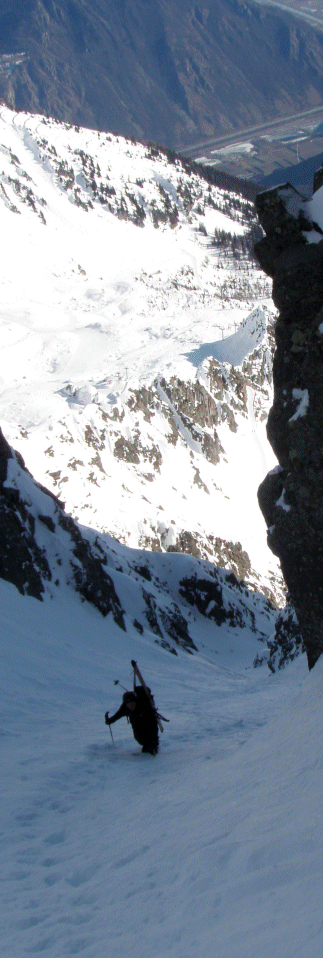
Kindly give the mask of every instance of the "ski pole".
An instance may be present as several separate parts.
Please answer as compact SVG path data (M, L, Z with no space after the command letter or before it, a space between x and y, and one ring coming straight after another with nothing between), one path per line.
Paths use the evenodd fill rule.
M114 680L114 685L120 685L121 688L125 691L127 691L127 689L121 684L119 680Z
M111 734L112 743L115 744L114 741L112 732L111 727L109 724L110 735ZM109 714L107 711L107 715L109 718Z

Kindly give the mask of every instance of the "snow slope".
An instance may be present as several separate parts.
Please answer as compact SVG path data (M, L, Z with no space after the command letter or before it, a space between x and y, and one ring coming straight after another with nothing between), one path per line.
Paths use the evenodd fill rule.
M152 643L148 635L121 634L116 625L62 591L60 601L46 599L43 603L18 595L12 585L1 582L1 622L6 659L1 710L2 752L2 842L1 956L42 954L48 958L79 954L87 958L122 958L131 951L134 958L193 958L206 953L224 958L272 958L273 952L285 958L321 958L323 942L321 907L322 708L323 676L320 662L308 677L303 657L275 676L251 668L255 639L246 631L239 652L230 655L225 635L215 652L206 623L202 653L191 656L180 650L175 658ZM167 719L158 757L142 756L125 721L113 726L114 744L104 723L104 711L118 706L122 692L113 684L116 677L129 688L132 656L136 658Z
M1 460L2 505L32 534L45 580L42 601L19 593L12 583L0 580L0 618L2 650L0 730L2 743L0 957L24 956L104 958L198 958L206 953L217 958L321 958L323 941L321 906L322 709L323 675L320 661L308 677L304 655L280 672L252 668L276 615L262 596L252 595L228 573L192 556L168 553L212 548L228 567L245 560L236 544L247 545L256 569L246 568L246 580L272 582L278 568L271 564L255 503L256 483L271 462L265 435L265 414L270 402L270 305L261 276L246 257L235 261L231 240L213 243L211 230L247 233L251 213L237 200L186 174L180 162L171 169L157 150L1 110L1 193L3 226L1 416L5 437L20 449L36 479L66 499L70 512L88 526L82 531L102 572L112 577L122 607L126 631L75 592L78 536L59 506L5 450ZM125 721L113 726L113 742L103 714L119 706L122 685L131 686L131 659L136 658L166 721L157 758L141 754ZM143 594L152 612L159 596L158 615L180 596L186 609L189 642L172 648L145 613ZM219 581L227 615L217 622L215 597ZM128 549L154 537L156 553ZM127 541L128 545L109 539L109 531ZM187 591L182 595L183 570L187 571Z
M242 197L224 191L186 170L179 159L169 164L166 155L154 148L87 130L77 129L39 117L12 113L2 106L0 113L0 196L3 236L0 323L1 364L0 383L0 418L5 437L22 455L34 476L63 499L69 512L84 524L114 536L132 547L189 550L192 541L198 554L219 564L239 542L249 558L249 581L268 588L280 599L283 591L278 564L267 548L265 525L256 501L257 486L275 461L266 438L265 419L271 400L271 349L268 329L272 316L269 284L247 255L234 253L233 241L245 240L256 223L252 204ZM204 419L198 427L194 411L203 387ZM217 379L209 373L212 357L217 364ZM192 396L190 415L185 410L188 390ZM232 376L232 366L240 369L242 378ZM173 400L174 381L179 395ZM248 374L242 364L250 361Z

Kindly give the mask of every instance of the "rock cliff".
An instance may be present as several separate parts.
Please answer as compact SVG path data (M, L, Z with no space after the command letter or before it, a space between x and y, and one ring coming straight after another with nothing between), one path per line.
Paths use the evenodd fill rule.
M111 612L116 623L124 630L123 612L111 578L103 567L107 557L98 555L98 551L91 547L72 518L65 513L63 503L41 485L35 482L25 466L22 457L10 448L0 428L0 519L2 532L0 546L0 578L13 583L20 593L42 600L47 589L53 595L53 589L67 584L93 605L105 616Z
M320 209L323 204L320 170L314 180L314 191L311 200L286 184L258 195L257 208L260 222L266 234L256 246L255 251L261 266L273 279L273 299L279 311L276 327L276 349L273 368L274 398L268 421L268 437L280 464L266 478L259 489L259 502L268 526L268 543L273 552L280 558L283 574L295 608L307 653L309 668L313 666L323 651L323 444L322 427L323 405L323 235Z

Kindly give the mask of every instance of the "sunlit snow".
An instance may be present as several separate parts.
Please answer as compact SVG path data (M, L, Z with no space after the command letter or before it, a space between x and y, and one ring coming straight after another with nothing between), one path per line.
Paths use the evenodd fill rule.
M271 308L270 283L249 261L232 261L211 241L215 230L239 237L247 231L252 207L246 200L232 212L234 197L183 171L179 162L172 164L142 145L87 130L79 130L37 117L15 114L1 108L2 219L3 243L0 321L1 358L0 415L5 436L22 454L35 477L64 500L68 511L88 526L112 534L131 546L145 546L165 529L165 543L187 531L241 543L263 583L279 582L278 563L267 548L265 524L257 504L257 487L275 460L266 438L265 421L272 393L249 391L249 416L238 415L239 428L234 437L225 421L217 430L225 453L216 467L205 458L199 446L181 428L181 443L170 445L166 420L157 412L151 425L140 411L131 414L128 401L136 390L177 377L183 382L200 382L208 389L208 358L236 366L264 341L267 315ZM136 469L113 454L118 428L125 440L136 444L138 434L144 449L158 448L161 462L158 471L146 463ZM141 227L132 223L131 218L145 217Z
M104 958L181 958L321 958L323 943L322 908L322 662L307 676L304 655L275 675L252 665L259 650L259 621L234 630L193 614L197 652L171 654L157 643L148 627L139 635L128 618L126 633L64 585L40 602L19 594L13 584L0 582L0 613L2 644L1 958L24 956ZM136 422L128 402L140 386L154 387L158 399L172 376L210 388L210 356L226 364L224 374L261 346L260 363L268 363L265 328L271 308L269 285L251 264L225 262L209 237L216 228L240 235L246 227L239 212L232 221L219 190L211 189L214 205L207 204L208 187L195 182L190 210L184 171L140 145L102 134L68 128L42 118L16 115L1 107L0 155L2 235L0 412L4 435L21 452L36 478L64 498L71 513L92 528L115 534L132 546L155 527L166 550L176 541L177 530L196 528L243 543L260 575L278 573L266 547L266 531L256 503L257 485L275 461L264 435L270 392L250 380L236 433L225 420L218 429L224 452L217 466L202 457L199 444L180 418L177 446L168 443L161 408L156 408L153 439L163 455L161 473L136 470L113 455L113 434L109 444L104 416L114 416L125 437L133 437ZM125 720L115 725L113 743L103 715L120 704L120 684L131 687L131 658L136 658L160 709L167 718L158 756L142 755ZM23 483L24 499L35 516L45 495L10 459L7 484ZM148 449L150 422L138 411L139 439ZM133 617L140 614L138 594L129 581L127 597ZM173 555L173 585L184 560L192 568L193 558ZM173 227L153 224L158 210L174 218ZM150 554L150 562L163 572L170 557ZM124 203L139 217L146 216L142 228L127 219ZM175 193L183 204L176 220L173 206ZM100 176L100 188L95 199L91 183ZM201 488L191 479L199 466ZM109 196L120 212L109 210Z

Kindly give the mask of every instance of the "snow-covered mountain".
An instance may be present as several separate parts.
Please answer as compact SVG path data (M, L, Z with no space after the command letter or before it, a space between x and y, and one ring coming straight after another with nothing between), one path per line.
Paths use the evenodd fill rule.
M292 609L276 610L265 593L283 594L278 568L267 549L265 527L257 507L256 486L274 460L266 440L265 419L271 401L272 305L266 280L247 254L255 213L244 195L230 195L155 149L1 110L2 295L1 304L0 564L1 698L1 958L24 955L104 957L197 958L206 952L219 958L321 958L323 941L321 913L322 669L319 661L309 677L304 655L281 670L285 655L293 659L301 641ZM136 659L166 721L157 758L141 754L125 721L115 726L113 742L103 716L120 705L120 685L132 686L131 659ZM252 667L268 660L269 669Z
M267 548L265 526L255 497L259 483L275 461L265 435L265 420L271 403L272 309L269 284L255 264L250 252L257 223L252 203L242 194L225 191L191 170L188 163L153 147L1 109L0 172L4 244L2 259L1 350L2 358L0 408L4 436L22 455L34 477L65 502L67 511L79 522L135 548L186 552L228 568L253 587L262 587L281 601L282 584L277 563Z
M256 664L268 658L268 644L272 639L280 616L264 596L248 590L232 573L215 567L205 561L179 554L164 555L126 548L110 538L79 526L65 512L59 500L34 481L26 470L19 454L14 454L0 433L0 516L2 535L0 546L0 578L13 583L20 593L45 601L46 596L59 602L61 595L75 592L97 609L105 617L109 615L123 632L147 633L154 642L176 655L179 647L191 652L201 648L201 634L208 629L215 653L218 642L223 643L223 628L229 634L231 651L236 651L245 640L246 631L253 639Z

